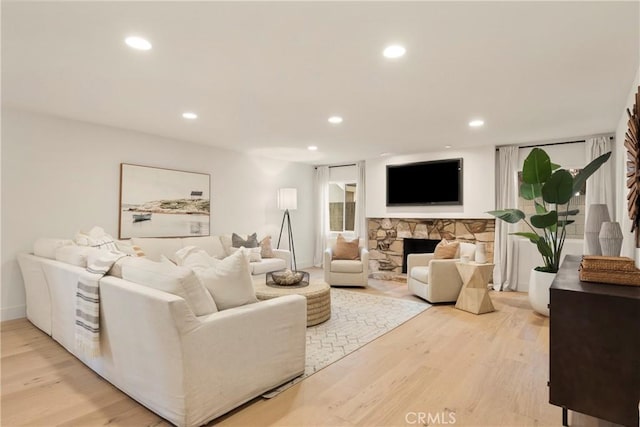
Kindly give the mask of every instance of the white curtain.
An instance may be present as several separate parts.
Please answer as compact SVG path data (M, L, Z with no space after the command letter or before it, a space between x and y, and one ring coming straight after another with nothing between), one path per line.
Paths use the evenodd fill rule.
M494 270L494 290L517 290L517 248L516 239L508 233L517 231L518 224L510 224L496 218L495 227L494 254L494 262L496 266ZM498 151L496 173L496 209L517 208L518 198L518 147L511 146L507 147L500 147Z
M316 226L314 256L314 266L318 267L322 267L323 261L323 256L326 246L329 229L329 166L318 166L315 170L314 190L316 201Z
M590 204L606 204L608 208L611 220L615 218L615 211L614 194L615 190L613 182L612 169L613 160L610 159L600 167L586 182L585 209L585 225ZM600 136L586 139L586 162L587 164L598 157L612 150L609 137Z
M359 237L362 244L366 247L368 243L368 231L366 219L365 204L366 204L365 187L366 174L365 167L365 161L360 161L356 163L357 176L356 187L356 198L355 221L355 235Z

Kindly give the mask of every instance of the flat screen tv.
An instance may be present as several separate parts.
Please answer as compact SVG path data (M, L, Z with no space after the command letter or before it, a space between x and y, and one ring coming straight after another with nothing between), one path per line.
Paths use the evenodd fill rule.
M418 206L429 205L462 205L463 197L462 185L463 171L463 162L461 158L395 165L387 165L386 174L386 206L403 206L414 205Z

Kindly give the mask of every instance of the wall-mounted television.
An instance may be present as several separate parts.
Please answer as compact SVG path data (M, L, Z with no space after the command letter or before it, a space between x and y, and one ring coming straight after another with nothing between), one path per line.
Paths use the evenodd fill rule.
M393 165L387 165L386 172L386 206L405 206L414 205L418 206L431 205L462 205L463 199L463 158Z

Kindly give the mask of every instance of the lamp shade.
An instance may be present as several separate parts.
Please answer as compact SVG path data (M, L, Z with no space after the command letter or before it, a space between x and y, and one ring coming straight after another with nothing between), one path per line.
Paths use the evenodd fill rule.
M278 190L277 197L277 205L280 210L293 210L297 209L297 189L293 188L282 188Z

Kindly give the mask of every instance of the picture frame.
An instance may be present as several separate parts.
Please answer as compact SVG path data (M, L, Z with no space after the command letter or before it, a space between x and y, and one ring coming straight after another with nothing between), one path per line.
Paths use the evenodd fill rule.
M119 239L126 239L137 237L190 237L210 235L210 174L124 163L120 163L120 172Z

